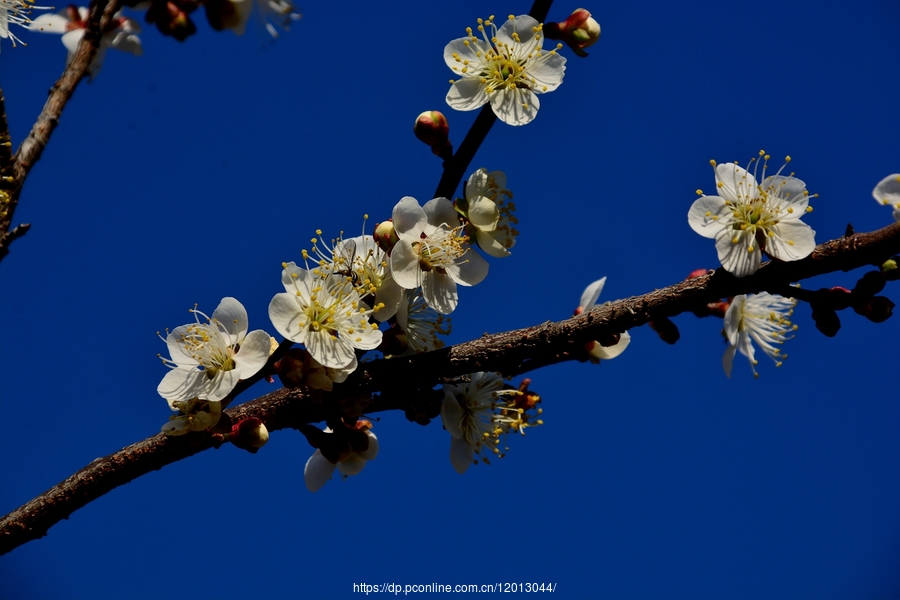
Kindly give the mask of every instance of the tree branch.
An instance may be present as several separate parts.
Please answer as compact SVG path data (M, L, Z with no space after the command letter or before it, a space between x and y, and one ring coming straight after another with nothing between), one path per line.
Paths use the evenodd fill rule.
M58 121L63 109L73 94L76 87L86 74L99 46L100 32L105 30L110 20L120 8L120 0L97 0L91 6L86 30L72 59L67 65L60 78L49 91L49 96L29 135L19 147L11 164L10 187L4 190L8 193L4 207L0 211L0 261L8 254L8 247L11 242L25 233L29 229L27 225L14 228L13 233L9 231L14 213L22 188L31 169L39 159ZM5 113L3 113L0 135L6 130ZM0 158L0 170L7 163ZM0 111L2 111L2 98L0 98Z
M836 239L819 245L808 258L794 262L768 262L752 276L738 279L721 269L646 294L605 304L587 313L569 319L491 335L435 352L363 363L353 375L319 403L301 390L281 389L226 411L234 422L253 416L262 420L270 432L322 421L328 416L338 414L340 402L375 392L382 392L364 411L368 413L405 408L409 401L448 378L480 371L498 371L509 376L580 357L585 343L611 333L619 333L663 317L670 317L737 294L782 291L790 283L827 273L850 270L867 265L878 265L900 252L900 224L893 224L880 230ZM95 461L40 496L0 519L0 555L29 541L44 536L53 525L100 496L144 474L221 444L214 435L204 432L174 438L159 434Z

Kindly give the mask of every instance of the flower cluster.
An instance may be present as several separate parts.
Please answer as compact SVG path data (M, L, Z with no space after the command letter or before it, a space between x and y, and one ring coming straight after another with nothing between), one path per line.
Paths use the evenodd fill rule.
M781 176L784 166L774 175L766 177L766 170L769 157L762 150L759 156L763 159L762 182L757 184L757 171L760 161L755 161L753 173L732 163L717 165L713 160L718 195L708 197L698 190L699 199L694 202L688 214L688 221L693 230L704 237L715 239L718 256L723 267L738 278L751 275L759 268L763 251L773 258L784 261L797 261L809 255L815 247L814 231L799 219L813 209L809 205L809 196L804 182L791 176Z
M482 462L489 464L489 454L502 458L508 448L500 449L501 439L512 433L524 434L526 428L543 424L542 420L536 418L543 410L535 406L540 402L539 396L527 390L529 380L525 380L518 389L506 388L499 374L478 372L470 375L469 382L456 385L444 384L444 399L441 409L442 424L451 436L450 459L452 466L461 475L473 464L478 464L475 455L479 455Z
M489 102L496 116L508 125L525 125L534 119L540 106L538 95L553 91L562 83L566 60L556 52L562 45L548 52L543 51L542 25L529 15L511 16L498 30L492 17L478 20L478 36L468 27L467 36L451 41L444 49L444 59L448 67L461 78L451 81L451 88L446 97L447 103L454 109L463 111L474 110Z
M279 30L287 31L291 23L301 17L289 0L154 0L135 4L132 9L145 11L144 19L149 23L154 23L161 33L183 40L196 32L196 26L191 19L190 14L202 6L211 27L218 31L229 29L239 36L243 33L255 6L269 34L274 38L279 37ZM60 14L42 15L31 21L30 14L33 9L50 10L54 7L34 6L30 0L0 0L0 38L10 38L14 46L22 42L9 28L10 24L21 26L31 31L60 34L71 59L87 27L88 8L70 5ZM139 55L143 52L140 41L136 34L141 30L134 20L117 13L110 21L103 33L94 59L88 68L88 74L93 77L99 70L108 47Z

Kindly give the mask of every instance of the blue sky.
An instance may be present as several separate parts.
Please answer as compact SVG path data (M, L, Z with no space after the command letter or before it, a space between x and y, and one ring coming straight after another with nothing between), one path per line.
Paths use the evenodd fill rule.
M351 597L354 582L444 583L553 582L556 597L707 598L890 597L900 593L900 415L894 374L898 320L875 325L847 311L838 337L827 339L815 330L806 305L793 315L799 329L780 370L762 356L756 381L740 356L730 381L721 370L721 321L677 316L683 339L668 347L646 328L633 331L631 348L602 365L564 364L531 374L544 403L544 425L511 442L508 457L458 476L448 461L449 436L437 421L425 428L388 413L374 424L381 451L359 476L308 493L301 474L312 449L299 432L278 432L256 456L229 446L185 460L115 490L0 560L1 597L141 598ZM111 51L94 82L80 86L25 188L15 220L34 225L0 265L0 412L0 514L14 509L99 457L155 434L171 413L155 389L165 370L155 355L166 350L154 332L186 323L193 303L209 313L227 295L244 302L253 328L276 332L267 319L268 301L280 290L281 261L297 260L318 227L326 238L386 219L402 195L429 200L440 176L440 161L410 133L415 116L426 109L443 110L457 146L476 115L446 108L449 73L442 60L443 46L482 16L526 13L530 5L461 1L437 9L408 1L334 9L321 4L299 5L304 18L273 45L253 22L244 37L212 32L198 13L198 34L182 44L145 27L142 58ZM849 222L864 232L890 224L892 215L870 198L875 182L900 169L897 114L900 7L893 1L858 2L630 3L590 6L604 33L585 60L564 49L568 62L563 86L544 97L536 120L524 128L496 124L472 166L506 171L522 231L511 258L494 260L484 283L462 291L450 342L570 316L585 285L606 275L602 301L633 296L677 282L695 268L718 266L713 242L692 233L685 218L697 190L715 186L709 160L746 162L764 148L778 167L784 155L817 198L807 219L820 242L840 236ZM0 74L14 145L23 140L63 65L66 51L55 36L26 35L27 48L2 47ZM862 271L804 282L805 288L854 284ZM555 4L549 19L562 20L576 5ZM261 383L245 399L274 389Z

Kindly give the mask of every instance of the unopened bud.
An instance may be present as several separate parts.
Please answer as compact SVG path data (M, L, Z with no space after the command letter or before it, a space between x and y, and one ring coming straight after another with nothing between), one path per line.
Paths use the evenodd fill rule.
M892 316L892 312L895 304L886 297L876 296L853 306L855 312L875 323L880 323L885 321Z
M376 244L384 251L389 254L399 239L394 229L394 227L390 219L387 221L376 224L373 234L373 238Z
M252 453L257 453L258 449L265 445L269 438L269 433L263 422L259 418L253 417L248 417L233 425L229 440L236 446Z
M886 280L892 281L900 279L900 265L897 264L900 257L893 257L882 263L881 270Z
M863 277L859 279L852 292L858 297L867 298L879 293L885 288L885 278L881 271L871 271L866 273Z
M852 303L852 292L841 286L836 286L827 290L828 299L827 302L827 306L834 310L843 310L849 307Z
M438 111L427 111L420 114L417 118L414 125L414 133L417 138L426 144L431 147L433 153L438 156L443 158L447 158L452 155L452 146L449 140L449 125L444 115Z
M815 323L817 329L827 337L834 337L841 327L840 319L834 310L830 308L815 307L815 305L812 310L812 317Z
M586 9L580 8L574 11L566 20L560 23L547 23L543 28L545 35L548 39L555 39L564 41L576 54L582 57L588 56L583 49L593 45L600 37L601 29L599 24Z
M700 268L702 269L696 269L690 272L686 278L686 280L695 278L703 276L707 274L709 270Z
M656 331L661 340L671 345L676 343L680 338L680 333L676 325L668 317L662 317L649 322L650 327L655 331Z
M309 368L309 355L307 351L299 348L292 348L286 352L284 356L273 365L275 371L285 388L298 388L304 384L305 377Z

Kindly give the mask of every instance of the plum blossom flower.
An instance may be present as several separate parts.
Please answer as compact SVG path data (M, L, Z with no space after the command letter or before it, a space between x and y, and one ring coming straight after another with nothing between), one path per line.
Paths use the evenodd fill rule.
M540 106L538 94L554 91L562 83L566 59L556 52L562 45L548 52L542 50L542 25L529 15L511 16L498 31L493 16L486 20L478 19L478 38L469 27L466 37L451 41L444 49L444 59L448 67L462 77L454 81L445 99L453 109L464 111L474 110L489 102L495 115L508 125L525 125L534 119Z
M783 360L787 358L777 346L791 338L787 334L796 330L797 326L792 324L789 319L797 300L767 293L761 293L756 295L740 295L733 298L724 317L724 335L730 344L723 357L723 366L726 376L730 378L734 356L737 351L749 359L754 376L757 377L754 342L775 362L776 366L781 366Z
M470 176L465 187L465 199L456 200L455 207L467 220L469 224L468 230L480 248L488 254L497 258L505 257L510 255L509 249L513 247L518 232L513 226L519 222L514 215L515 206L512 201L512 193L506 187L506 175L500 171L489 172L484 168L480 168Z
M321 277L292 263L285 263L282 279L286 292L275 295L269 305L269 316L276 330L287 339L304 345L315 360L324 367L342 370L356 360L354 349L369 350L376 348L382 341L382 333L375 324L370 324L367 319L373 312L360 298L357 292L345 276L334 274Z
M758 160L753 173L732 163L718 165L712 160L715 171L718 196L701 195L693 204L688 214L688 221L693 230L704 237L715 239L718 256L724 268L738 278L751 275L759 268L763 249L771 257L784 261L795 261L807 257L815 247L814 231L799 219L813 208L808 206L809 196L804 182L791 176L781 176L782 167L774 176L765 177L769 156L760 151L763 160L762 184L757 184Z
M873 196L880 205L893 206L893 216L896 221L900 221L900 174L892 174L881 180L873 190Z
M479 455L484 463L489 464L488 453L502 458L505 454L499 450L500 437L514 431L523 434L526 427L544 424L539 419L532 421L533 415L528 413L533 409L537 415L542 411L535 406L541 399L535 394L527 392L527 379L519 390L504 388L503 380L497 373L471 373L469 384L443 385L444 399L441 409L442 424L451 436L450 459L453 468L462 475L472 464L478 464L475 455Z
M450 319L430 308L424 300L420 290L404 290L404 299L401 303L396 315L397 324L405 334L409 350L415 353L427 352L444 347L444 342L437 335L449 335L451 330Z
M31 22L30 16L31 10L47 10L52 7L33 6L35 5L28 0L0 0L0 39L10 39L14 48L17 43L25 45L9 28L10 23L28 29Z
M595 341L589 342L586 346L591 362L598 363L602 360L608 360L617 357L627 348L630 343L630 334L626 331L621 333L617 342L609 346L602 346L599 342ZM587 286L582 294L578 307L575 311L575 316L584 312L588 312L597 305L597 301L606 281L606 276Z
M170 408L179 414L171 416L169 421L161 427L161 431L167 435L178 436L194 431L202 431L214 426L218 423L222 412L222 403L217 401L210 401L194 398L186 401L178 400L168 400Z
M330 461L325 457L320 449L316 449L312 456L308 460L304 469L304 480L307 487L311 492L316 492L330 480L336 468L343 479L359 474L363 469L368 461L376 458L379 448L377 437L370 430L371 425L368 421L360 420L357 424L357 429L362 429L368 437L368 447L362 451L356 451L349 449L339 455L336 463ZM325 428L324 433L328 434L332 433L331 428Z
M484 258L472 251L452 203L445 198L437 198L428 202L422 208L413 197L403 197L393 209L392 218L394 229L399 239L391 251L391 270L395 281L401 288L410 289L422 287L425 301L440 314L450 314L458 304L457 285L471 286L481 282L488 273L488 265Z
M197 323L180 326L167 335L166 342L172 359L163 359L164 364L173 368L164 377L158 387L158 393L175 408L174 402L194 400L220 401L230 393L241 379L246 379L256 374L267 362L271 348L271 337L261 329L248 333L247 313L242 304L234 298L225 297L210 317L195 309L191 309ZM208 322L200 322L200 316L206 318Z
M68 51L67 61L71 60L86 30L89 10L86 8L69 5L63 13L40 15L28 26L31 31L62 34L62 42ZM132 19L124 17L117 13L102 36L96 53L88 69L90 77L95 76L101 68L107 48L112 48L139 56L143 53L140 38L135 34L141 31L139 24Z

